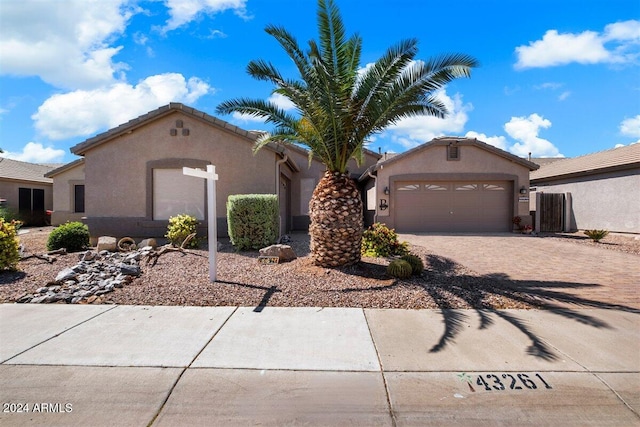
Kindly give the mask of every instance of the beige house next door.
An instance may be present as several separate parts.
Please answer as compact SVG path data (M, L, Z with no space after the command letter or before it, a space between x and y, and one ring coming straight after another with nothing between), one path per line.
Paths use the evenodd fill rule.
M508 181L460 182L422 181L397 181L394 186L395 216L395 227L398 232L497 232L510 231L512 227L513 195L512 183Z

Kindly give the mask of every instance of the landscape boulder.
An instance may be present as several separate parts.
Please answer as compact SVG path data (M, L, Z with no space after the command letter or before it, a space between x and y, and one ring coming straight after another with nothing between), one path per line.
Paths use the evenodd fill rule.
M291 246L287 245L280 244L276 244L259 250L260 256L265 257L278 257L280 263L290 261L296 259L297 257Z
M107 236L102 236L98 238L97 248L96 248L98 252L103 251L116 252L117 248L117 240L115 237Z
M152 247L150 248L156 249L158 246L156 239L152 238L148 238L141 241L137 246L139 248Z

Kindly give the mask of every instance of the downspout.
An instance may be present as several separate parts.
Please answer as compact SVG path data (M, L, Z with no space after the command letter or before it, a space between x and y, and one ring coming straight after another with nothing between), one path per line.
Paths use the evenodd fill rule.
M375 191L374 190L375 195L374 206L375 206L374 213L375 211L374 218L374 224L377 220L377 196L378 198L377 191L377 176L372 174L370 170L368 169L367 168L367 173L369 177L373 178Z
M280 166L288 160L288 155L283 154L284 157L276 162L275 169L275 193L280 207ZM280 214L280 208L279 211L279 234L282 238L282 218Z

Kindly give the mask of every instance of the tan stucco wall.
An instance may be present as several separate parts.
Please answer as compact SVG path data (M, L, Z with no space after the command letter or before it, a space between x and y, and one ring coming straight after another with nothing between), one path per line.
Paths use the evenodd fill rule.
M23 181L0 179L0 198L6 199L5 207L6 206L17 213L19 206L19 188L41 189L44 190L44 196L45 210L49 210L53 209L53 197L52 184L32 182L33 181Z
M147 194L152 188L149 176L149 162L176 159L179 164L181 159L194 159L215 165L219 179L216 186L217 217L223 217L226 213L226 201L229 195L245 193L275 193L275 152L266 149L253 156L251 141L231 132L215 128L195 118L176 112L121 137L92 149L86 153L86 187L86 210L90 217L144 217L151 219L152 212L148 211ZM183 120L184 127L177 130L178 136L170 136L170 130L175 128L177 119ZM188 129L189 136L182 136L182 129ZM203 193L205 188L203 180Z
M69 221L80 221L85 215L85 213L74 213L74 186L84 184L85 180L85 167L83 163L80 163L75 166L62 172L57 174L53 177L54 181L53 188L53 203L54 211L52 215L52 225L59 225Z
M640 198L638 194L640 187L640 169L603 173L591 176L560 180L535 185L538 192L553 193L571 193L572 204L571 208L569 229L573 231L589 229L604 229L615 232L632 233L640 233Z
M400 179L446 181L503 180L513 182L513 214L521 216L525 222L530 222L529 202L520 202L519 188L523 186L529 189L529 169L525 166L473 145L460 145L460 160L447 160L447 144L440 145L434 144L390 163L379 167L377 171L376 190L376 221L384 222L391 227L395 227L394 202L394 195L392 190L390 195L384 195L384 187L393 188L393 181ZM377 207L382 199L386 199L390 207L385 210L381 210Z

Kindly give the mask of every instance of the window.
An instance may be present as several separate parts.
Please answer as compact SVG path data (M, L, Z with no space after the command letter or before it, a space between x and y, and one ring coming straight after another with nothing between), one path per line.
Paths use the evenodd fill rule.
M85 213L85 185L74 185L74 213Z
M188 214L193 216L200 220L205 220L205 180L198 178L184 175L181 169L153 169L153 220L166 220L170 217L180 214Z
M459 160L460 158L460 147L455 144L451 144L447 146L447 160Z
M458 184L455 186L455 190L458 191L473 191L478 189L479 188L478 184Z
M45 211L44 202L44 189L19 188L19 211L24 213L43 212Z
M449 189L447 185L445 184L425 184L425 190L428 191L448 191Z
M504 191L506 190L504 186L503 185L493 184L483 184L483 187L485 191Z
M420 185L418 184L402 184L397 187L397 191L415 191L420 190Z

